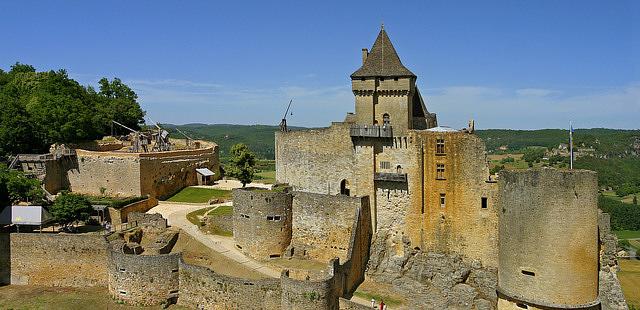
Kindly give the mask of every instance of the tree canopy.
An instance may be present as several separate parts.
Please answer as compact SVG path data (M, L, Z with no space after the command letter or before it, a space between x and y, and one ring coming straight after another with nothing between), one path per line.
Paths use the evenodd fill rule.
M87 197L80 195L69 193L62 193L55 201L49 209L49 211L56 221L62 225L66 226L74 222L87 220L93 210L90 202Z
M256 161L256 156L249 149L245 144L240 143L233 146L230 151L231 155L230 163L226 171L227 175L237 178L244 186L252 181L254 177Z
M44 201L44 193L40 186L40 182L36 179L26 177L23 172L8 169L5 165L0 164L0 207L10 205L22 201L32 202L38 204Z
M99 81L100 88L98 92L89 86L85 87L69 77L65 70L37 72L33 66L17 63L7 72L0 70L0 108L3 112L0 116L0 158L9 154L46 152L52 143L73 143L96 139L110 133L111 121L115 120L133 128L138 128L143 121L144 112L138 104L135 92L117 78L110 81L104 78Z

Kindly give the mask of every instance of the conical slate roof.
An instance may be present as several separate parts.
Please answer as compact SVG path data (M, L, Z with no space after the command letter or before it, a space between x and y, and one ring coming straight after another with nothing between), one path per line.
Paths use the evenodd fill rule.
M415 77L415 75L402 64L399 57L384 28L382 28L376 40L363 65L351 75L352 78L375 77Z

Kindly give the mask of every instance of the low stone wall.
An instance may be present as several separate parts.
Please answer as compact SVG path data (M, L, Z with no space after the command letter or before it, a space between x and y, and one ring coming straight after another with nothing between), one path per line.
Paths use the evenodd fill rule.
M107 243L105 237L98 235L84 235L11 233L10 238L9 260L11 284L18 285L64 286L68 287L107 286Z
M342 310L370 310L373 309L369 306L362 305L343 298L339 298L339 309Z
M233 214L227 215L215 215L206 217L205 225L210 229L215 229L224 231L233 232Z
M369 200L365 197L362 201L362 206L356 210L356 214L354 222L354 228L350 237L347 260L342 267L342 271L344 275L343 291L341 292L341 296L351 297L352 294L364 280L370 252L370 247L372 236L372 230Z
M179 290L179 261L181 254L177 253L154 255L144 255L124 254L112 249L109 253L109 263L108 267L109 277L109 291L112 297L124 301L129 304L146 305L154 305L162 303L173 298L177 298Z
M324 278L316 279L300 279L300 277L290 277L290 271L287 270L283 272L281 277L282 289L282 298L281 309L313 310L318 309L339 309L339 298L342 292L343 275L340 271L339 259L333 259L330 263L328 272Z
M152 197L130 204L118 209L111 207L107 208L112 225L119 225L123 223L128 222L128 215L133 212L143 213L158 205L158 201L155 197Z
M280 279L247 280L218 274L207 268L188 264L180 259L180 296L178 300L179 305L196 309L281 309L281 294Z

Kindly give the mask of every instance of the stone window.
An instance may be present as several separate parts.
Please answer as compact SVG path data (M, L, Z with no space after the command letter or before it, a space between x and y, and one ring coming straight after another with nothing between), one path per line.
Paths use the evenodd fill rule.
M119 268L119 271L122 272L126 272L126 269L124 268Z
M396 168L396 173L400 174L404 173L403 172L401 165L397 165Z
M269 221L273 221L274 219L274 217L272 216L267 216L267 220Z
M446 194L442 193L440 195L440 204L441 208L445 208L446 204Z
M521 270L522 274L530 276L535 276L535 273L531 271L525 270Z
M122 295L127 295L127 292L123 290L119 290L119 294Z
M281 220L281 216L279 215L275 215L274 217L274 221L280 221Z
M445 151L445 140L443 139L436 139L436 155L442 155L446 154Z
M390 169L391 165L390 166L390 162L386 161L381 161L380 164L380 168L383 169Z
M436 164L436 179L440 180L444 180L445 178L445 165L443 164Z
M251 217L245 214L240 214L240 217L243 218L247 218L247 219Z
M481 208L483 209L487 209L488 205L488 201L487 197L481 197Z

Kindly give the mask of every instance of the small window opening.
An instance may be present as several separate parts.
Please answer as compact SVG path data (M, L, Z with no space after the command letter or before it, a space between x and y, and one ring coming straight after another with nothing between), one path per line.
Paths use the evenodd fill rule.
M397 76L395 79L394 77L394 81L398 81L398 80Z
M400 174L404 173L403 172L401 165L397 165L396 168L396 173Z
M440 195L440 204L441 208L445 208L446 204L446 194L442 193Z
M177 267L176 269L172 269L172 271L170 272L174 273L178 272L178 271Z
M390 162L386 161L381 161L380 164L380 168L383 169L390 169Z
M272 254L268 257L271 258L278 258L281 256L278 254Z
M349 196L350 195L349 182L345 179L343 179L340 183L340 194L343 195Z
M275 215L274 217L274 221L280 221L281 220L281 216L279 215Z
M122 290L119 290L119 294L122 295L127 295L127 292Z
M528 306L526 304L520 303L516 303L516 306L523 309L528 309Z
M388 113L384 113L386 114L383 114L383 125L390 125L390 115Z
M445 178L445 165L443 164L436 164L436 179L440 180L444 180Z
M520 271L522 272L522 274L530 276L535 276L535 273L531 271L524 270Z
M269 221L273 221L274 217L273 219L273 216L267 216L267 220Z
M445 140L443 139L436 139L436 153L437 155L441 155L445 154Z
M236 243L236 247L239 249L242 249L242 246L241 246L237 244Z
M487 209L488 205L488 201L487 197L482 197L481 200L481 208L483 209Z
M119 268L119 271L122 272L126 272L126 269L124 268Z
M169 294L177 294L178 292L178 290L173 290L169 291Z

